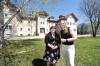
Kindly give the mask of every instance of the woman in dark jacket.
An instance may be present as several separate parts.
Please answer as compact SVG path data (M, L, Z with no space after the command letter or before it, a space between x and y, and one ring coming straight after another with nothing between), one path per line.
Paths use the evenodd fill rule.
M57 34L55 30L55 26L53 26L50 28L50 32L45 36L45 42L46 46L44 58L47 62L47 66L51 66L49 65L53 64L51 65L55 66L55 64L60 57L60 45L59 47L60 42L60 38L58 34Z

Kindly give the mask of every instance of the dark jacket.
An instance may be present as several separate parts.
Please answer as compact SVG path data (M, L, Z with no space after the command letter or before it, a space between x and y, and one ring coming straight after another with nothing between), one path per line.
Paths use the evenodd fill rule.
M46 50L51 50L51 48L47 45L49 44L58 45L56 46L60 47L60 38L58 34L56 32L55 37L54 39L49 31L49 33L45 36L45 38ZM56 41L55 42L55 43L52 42Z

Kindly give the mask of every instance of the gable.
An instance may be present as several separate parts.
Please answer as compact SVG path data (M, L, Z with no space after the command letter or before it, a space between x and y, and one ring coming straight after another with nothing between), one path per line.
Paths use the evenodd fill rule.
M69 22L75 23L76 21L74 17L70 15L69 18L68 16L66 21Z

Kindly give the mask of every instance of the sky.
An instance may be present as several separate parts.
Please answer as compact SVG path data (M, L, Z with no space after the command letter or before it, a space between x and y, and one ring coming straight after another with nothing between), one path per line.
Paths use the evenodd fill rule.
M80 10L80 4L81 6L80 2L83 0L48 0L50 1L45 3L43 2L39 2L39 0L35 1L37 0L32 0L28 3L28 7L27 5L26 10L30 13L33 11L39 11L43 10L48 12L49 16L53 16L57 19L59 16L60 15L64 15L65 16L71 13L74 13L78 19L77 24L84 23L82 22L87 22L88 21L86 17ZM17 5L20 4L20 1L24 1L24 2L28 0L12 0L12 4L13 3Z

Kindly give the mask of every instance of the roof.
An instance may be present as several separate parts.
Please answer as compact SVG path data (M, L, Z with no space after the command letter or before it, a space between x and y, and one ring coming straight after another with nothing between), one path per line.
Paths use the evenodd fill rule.
M74 17L75 21L78 21L78 19L75 15L74 13L71 13L65 17L68 18L70 16Z
M57 20L52 16L48 18L48 22L57 23L59 21Z
M39 16L43 16L47 17L48 15L49 14L45 11L34 11L33 14Z
M28 16L19 15L21 19L26 20L35 20L34 16L26 15Z
M58 22L59 21L60 22L62 20L67 20L67 18L65 16L61 15L60 14Z
M74 13L70 13L70 14L66 16L60 15L58 20L57 20L52 16L47 19L49 20L47 21L56 23L59 22L61 20L68 20L66 19L70 16L74 17L75 21L79 20L78 19L75 15Z

